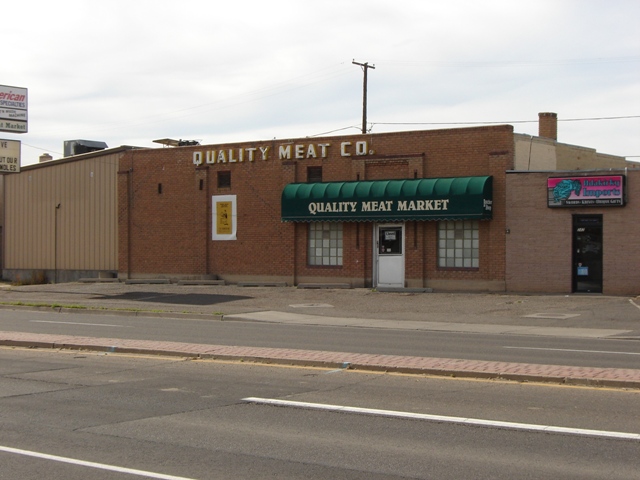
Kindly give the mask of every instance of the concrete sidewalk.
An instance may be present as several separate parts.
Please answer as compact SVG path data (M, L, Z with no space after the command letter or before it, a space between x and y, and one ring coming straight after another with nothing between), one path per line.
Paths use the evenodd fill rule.
M106 283L102 284L69 283L65 284L11 287L7 285L0 289L0 307L14 309L36 309L69 313L83 313L200 318L213 320L233 320L355 327L446 331L522 335L640 339L640 302L638 298L568 295L532 295L377 292L368 289L306 290L289 287L252 287L199 285ZM427 374L636 388L640 388L640 369L615 369L523 364L498 362L280 349L189 344L174 342L139 341L8 332L0 332L0 345L87 349L101 351L147 353L243 361Z
M459 331L522 333L535 330L538 334L548 327L550 334L589 329L640 338L640 298L593 295L515 295L492 293L384 293L366 289L300 289L292 287L242 287L230 285L128 284L116 283L73 283L21 286L2 285L0 289L0 306L26 308L41 305L68 310L82 310L106 313L113 311L120 313L186 316L190 315L272 322L370 326L380 328L412 328Z

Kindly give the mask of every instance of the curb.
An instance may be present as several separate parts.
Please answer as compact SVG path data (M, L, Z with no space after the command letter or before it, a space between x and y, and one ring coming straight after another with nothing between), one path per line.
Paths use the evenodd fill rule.
M62 335L32 334L17 332L0 332L0 346L15 347L80 350L113 353L156 355L266 364L271 365L288 365L377 372L511 381L518 382L533 382L580 386L640 389L640 370L527 364L424 357L366 354L274 348L230 346L99 338Z
M120 310L111 308L95 308L83 306L78 308L70 307L46 305L24 305L0 304L0 309L12 310L33 311L50 312L68 314L108 315L138 317L167 318L187 318L198 319L223 320L223 314L212 314L193 312L152 311L146 310L130 310L124 309Z

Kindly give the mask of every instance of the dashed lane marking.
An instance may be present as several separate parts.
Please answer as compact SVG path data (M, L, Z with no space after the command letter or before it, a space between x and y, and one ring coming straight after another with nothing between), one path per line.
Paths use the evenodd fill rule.
M74 322L53 321L35 320L30 320L29 323L38 323L61 324L78 325L89 326L112 327L130 328L131 327L123 325L107 324L86 323Z
M336 412L380 416L392 418L414 419L444 423L452 423L461 425L480 426L516 430L594 437L602 437L611 439L640 441L640 434L634 433L617 432L563 427L498 421L469 418L416 413L345 406L292 401L251 397L241 399L248 403L276 406L309 409Z
M121 467L111 465L92 462L42 453L3 446L0 446L0 451L12 454L16 454L26 456L75 465L103 470L135 475L150 478L164 480L195 480L185 477L181 477L145 471Z
M640 355L640 352L631 352L609 351L583 350L577 349L563 349L553 348L531 347L505 346L502 348L509 349L534 350L547 351L567 352L578 353L589 353L606 354L629 355Z

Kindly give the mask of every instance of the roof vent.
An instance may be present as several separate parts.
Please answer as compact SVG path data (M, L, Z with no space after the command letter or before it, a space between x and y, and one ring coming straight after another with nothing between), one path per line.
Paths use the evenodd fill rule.
M68 141L64 141L64 157L70 157L68 156L78 155L95 151L103 150L109 147L107 145L105 142L98 141L80 140L70 140Z
M178 140L166 138L164 139L153 140L154 143L162 144L166 147L172 147L191 146L200 145L200 142L197 140L181 140L183 139Z

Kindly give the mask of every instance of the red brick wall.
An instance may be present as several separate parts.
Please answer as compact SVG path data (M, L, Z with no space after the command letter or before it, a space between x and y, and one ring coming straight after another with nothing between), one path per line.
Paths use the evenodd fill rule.
M412 286L467 286L484 289L504 289L505 267L505 171L513 167L514 150L512 126L359 135L222 145L138 150L127 153L121 162L119 180L120 275L133 277L156 276L180 277L214 275L234 281L263 278L294 283L316 279L330 279L334 282L348 282L355 286L371 286L373 223L343 223L343 267L326 268L307 266L307 224L282 223L280 215L281 194L285 185L295 182L306 182L307 166L322 166L323 181L492 175L494 192L493 220L480 223L480 268L473 270L442 270L437 267L437 222L407 222L406 227L406 280ZM237 241L211 241L211 195L237 195ZM245 154L244 162L193 165L193 152L224 151L269 146L270 158L264 162L258 150L252 163ZM295 145L304 145L296 151L304 157L308 156L310 144L317 145L328 144L326 158L320 158L320 149L316 147L317 158L295 158ZM217 188L217 171L231 171L231 188ZM292 159L278 159L279 146L291 143ZM367 141L367 155L356 155L356 142ZM346 148L349 157L340 156L341 142L351 142ZM162 184L162 193L158 193L158 184Z
M628 204L623 207L605 207L547 208L547 178L558 173L531 172L511 173L507 175L507 227L510 232L507 236L507 270L506 274L507 290L515 292L571 293L572 286L572 215L603 214L603 293L613 295L639 295L640 288L640 224L637 220L640 212L640 171L629 170L626 174ZM625 174L624 171L613 172L607 169L606 174Z

